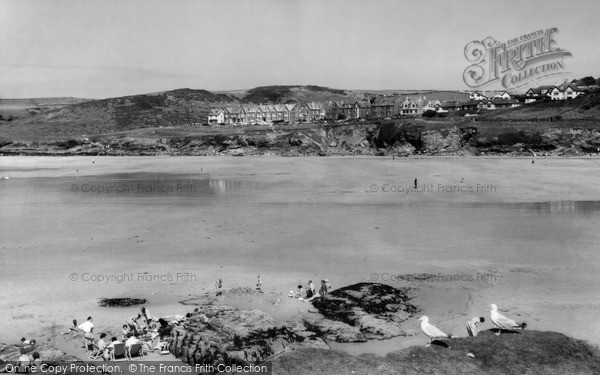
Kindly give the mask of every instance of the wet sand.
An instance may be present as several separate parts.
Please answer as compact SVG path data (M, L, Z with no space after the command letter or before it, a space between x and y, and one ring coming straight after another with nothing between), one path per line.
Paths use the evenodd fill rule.
M213 290L215 280L223 277L225 288L255 285L257 272L262 275L264 295L226 298L223 303L264 310L279 320L298 319L310 308L307 303L287 298L288 291L309 280L331 279L334 288L362 281L379 281L394 285L415 287L415 302L437 327L457 335L465 335L464 322L472 316L489 317L488 304L496 303L502 313L527 322L531 329L554 330L599 344L600 326L595 319L600 306L600 257L597 253L600 191L599 159L550 159L531 165L531 159L428 158L424 159L339 158L206 158L2 157L0 165L0 189L0 231L4 239L0 245L0 316L3 332L1 341L17 342L20 337L37 337L69 350L69 339L59 335L75 317L82 323L89 314L95 318L97 332L116 329L140 307L112 309L97 307L98 297L147 297L153 316L183 314L194 309L177 302ZM425 343L415 318L404 323L416 336L358 345L333 345L351 352L374 352L380 354L405 346ZM425 272L440 275L436 281L406 283L395 279L395 275ZM82 192L83 185L108 188L130 186L131 192ZM416 177L421 190L409 191ZM137 191L138 184L150 187L150 191Z

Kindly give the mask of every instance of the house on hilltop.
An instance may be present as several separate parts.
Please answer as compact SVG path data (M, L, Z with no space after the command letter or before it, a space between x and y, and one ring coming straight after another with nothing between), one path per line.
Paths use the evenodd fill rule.
M561 100L572 99L584 93L577 86L570 84L562 84L564 85L556 86L552 87L546 94L553 100Z

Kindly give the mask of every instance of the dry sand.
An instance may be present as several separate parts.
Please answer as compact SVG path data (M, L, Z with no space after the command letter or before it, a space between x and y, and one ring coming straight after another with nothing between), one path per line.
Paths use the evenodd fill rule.
M495 302L504 314L527 322L531 329L554 330L600 345L600 324L596 320L600 305L600 257L597 253L600 191L599 159L547 159L531 164L531 159L428 158L424 159L342 158L217 158L2 157L0 165L0 191L0 232L3 238L0 248L0 316L3 342L16 342L21 336L42 338L67 351L77 351L68 337L58 335L75 318L82 322L89 314L95 318L97 332L117 329L138 307L111 309L97 307L98 297L147 297L148 307L154 316L183 314L193 309L177 302L214 289L214 280L224 278L225 287L254 286L257 272L262 275L265 294L223 299L226 304L264 310L279 320L298 319L310 308L307 303L287 298L287 293L299 283L328 277L336 287L362 281L381 281L394 285L415 287L415 302L434 325L456 335L465 335L464 323L472 316L490 317L487 306ZM198 185L196 193L134 193L129 195L71 192L71 186L124 184L136 172L146 179L155 175L154 183L174 187L183 181ZM404 323L416 336L358 345L336 345L352 353L373 352L381 354L404 346L425 343L415 318ZM421 282L397 281L394 274L429 273L439 275L438 280ZM430 190L389 192L413 185L414 178ZM464 192L446 192L446 186L462 186ZM110 281L94 282L93 277L112 277ZM166 174L181 174L171 181Z

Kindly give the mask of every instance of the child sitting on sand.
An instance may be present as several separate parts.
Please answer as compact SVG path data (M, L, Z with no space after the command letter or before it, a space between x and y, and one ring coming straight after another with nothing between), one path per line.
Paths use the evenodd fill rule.
M293 298L302 298L304 294L304 290L302 286L303 285L298 285L298 290L299 291L295 292L292 290L288 293L288 297Z
M79 330L77 322L78 321L74 319L72 322L72 325L70 326L68 331L66 332L61 333L61 335L68 334L72 332L78 332Z

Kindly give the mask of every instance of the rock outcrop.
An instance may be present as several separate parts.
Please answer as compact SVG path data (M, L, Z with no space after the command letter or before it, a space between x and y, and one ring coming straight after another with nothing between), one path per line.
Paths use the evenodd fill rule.
M277 323L266 313L256 310L239 310L231 307L214 305L209 302L196 308L183 323L172 330L172 342L169 350L178 358L189 364L251 363L264 361L289 349L300 347L328 348L326 344L313 333L306 330L302 326Z
M146 299L130 298L100 298L98 301L99 306L106 307L125 307L135 305L145 304L147 301Z
M34 352L38 352L40 354L40 358L46 363L52 363L68 361L79 361L80 359L74 356L65 353L50 345L44 343L40 343L32 347L27 348L28 350L27 354L30 355ZM0 343L0 363L12 361L17 361L21 354L20 351L22 347L21 345L7 344Z
M400 327L400 323L406 320L416 312L416 307L409 303L408 288L397 289L388 285L376 283L360 283L335 290L325 296L314 299L312 303L318 310L322 318L317 315L305 317L304 323L307 328L329 339L345 342L352 342L365 341L369 339L385 339L409 334Z

